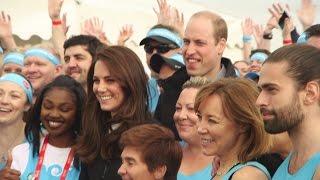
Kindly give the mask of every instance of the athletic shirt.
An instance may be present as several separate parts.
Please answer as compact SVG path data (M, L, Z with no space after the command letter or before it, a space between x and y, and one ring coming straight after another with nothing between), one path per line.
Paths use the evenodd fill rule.
M290 159L291 159L292 153L289 154L289 155L280 166L276 172L272 179L275 180L302 180L300 179L307 180L312 180L315 173L317 169L320 164L320 153L317 153L310 158L296 173L292 174L291 174L288 172Z
M210 180L211 178L212 165L211 164L209 165L203 169L192 174L188 175L184 175L183 173L179 172L178 171L177 180Z
M224 180L230 180L235 172L236 172L242 168L247 166L251 166L255 167L264 172L268 179L269 180L271 180L271 177L268 171L265 166L264 166L258 162L254 161L250 161L245 163L240 164L240 163L231 168L222 178Z
M39 179L44 180L59 180L64 168L64 166L67 160L69 152L71 148L61 148L55 147L49 144L48 144L46 149L43 163L40 174ZM32 153L32 145L28 143L24 143L15 147L12 151L13 160L11 168L21 172L20 180L27 180L31 179L34 174L38 160L38 156L34 157ZM80 171L80 164L78 170L73 166L73 162L72 162L68 173L66 179L71 180L79 179ZM43 137L40 144L43 145Z

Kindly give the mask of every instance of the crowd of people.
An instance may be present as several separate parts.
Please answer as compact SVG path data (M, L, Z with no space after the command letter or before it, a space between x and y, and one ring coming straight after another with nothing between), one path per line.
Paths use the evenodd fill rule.
M223 56L223 52L227 48L228 28L224 18L211 11L200 11L192 15L184 26L184 15L165 0L157 0L158 9L154 9L158 20L139 43L145 49L147 66L152 71L149 77L141 61L135 52L125 46L125 42L130 38L133 32L131 26L123 26L116 45L109 41L102 29L101 22L97 17L85 21L80 34L67 37L66 16L60 13L64 0L48 0L48 13L52 22L52 37L50 41L26 48L17 46L12 35L11 17L3 12L0 16L0 58L2 62L0 82L0 179L7 180L51 179L86 180L116 179L133 180L223 180L266 179L283 180L320 179L320 91L320 25L315 22L316 7L311 0L301 0L301 8L298 12L298 17L305 31L299 32L293 22L289 6L276 3L269 8L270 18L264 26L255 24L251 18L246 18L242 24L243 56L233 60ZM282 29L283 46L271 52L270 45L273 36L272 31L276 28Z

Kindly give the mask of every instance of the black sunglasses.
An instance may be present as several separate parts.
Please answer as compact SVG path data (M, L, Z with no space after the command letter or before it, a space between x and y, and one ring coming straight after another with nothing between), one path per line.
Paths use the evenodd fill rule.
M152 46L154 45L149 44L145 44L144 49L146 53L151 54L153 53L154 49L156 49L157 53L163 54L166 53L171 50L179 48L177 46L170 44L163 44Z

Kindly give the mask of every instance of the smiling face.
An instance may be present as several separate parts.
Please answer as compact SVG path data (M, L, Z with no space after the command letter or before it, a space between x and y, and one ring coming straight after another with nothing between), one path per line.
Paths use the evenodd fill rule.
M72 46L67 48L65 51L65 57L64 55L65 64L66 74L70 76L83 85L86 84L88 71L92 62L92 58L89 52L87 51L85 46L81 45L75 45L77 46Z
M210 78L215 78L216 73L218 73L220 69L220 63L222 54L226 45L226 40L222 38L218 42L213 36L214 31L212 23L209 18L204 17L200 16L201 17L195 17L191 18L186 28L184 41L183 54L187 71L189 75L194 76L204 76Z
M141 153L138 149L133 147L128 146L126 147L125 147L121 155L122 163L121 167L119 168L118 173L121 177L124 180L154 180L156 179L153 173L149 172L147 165L142 159L142 157Z
M96 97L100 104L100 108L104 111L108 111L112 113L115 113L118 109L124 102L125 98L125 94L117 79L111 74L108 67L106 63L101 60L98 60L95 65L94 69L93 82L93 91Z
M16 84L11 82L6 81L4 82L0 82L0 125L3 124L8 124L16 120L20 120L22 121L23 112L28 109L27 98L26 94L20 86Z
M201 140L201 144L203 153L208 156L217 155L221 157L228 155L229 152L235 151L233 147L237 147L238 141L240 137L240 129L238 125L234 122L226 117L223 111L221 99L218 95L211 95L202 102L201 103L198 109L199 122L198 123L198 132L200 136Z
M49 83L59 74L61 70L61 66L56 66L49 61L38 57L29 56L31 57L27 57L24 61L24 64L23 73L30 82L31 82L32 86L36 92L42 89L42 87L43 87Z
M47 130L51 137L57 136L61 137L61 136L73 134L72 128L73 128L76 116L76 97L67 90L60 88L56 87L46 92L44 96L43 101L41 106L41 110L40 119L44 126Z
M176 104L176 111L175 111L173 119L174 119L177 130L181 139L188 142L194 140L199 141L199 136L197 133L197 124L198 118L194 110L194 103L196 95L198 91L198 89L194 88L187 88L182 91Z
M288 76L286 72L289 65L285 62L280 63L266 63L262 66L261 75L258 84L261 90L260 94L256 102L260 109L263 116L266 131L270 133L280 133L291 129L301 123L304 118L304 115L302 111L300 99L300 93L296 89L294 80Z

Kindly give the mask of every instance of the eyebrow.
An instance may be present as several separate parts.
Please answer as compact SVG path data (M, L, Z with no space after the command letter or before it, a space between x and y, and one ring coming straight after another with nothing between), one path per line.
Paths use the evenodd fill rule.
M264 83L260 85L258 85L259 89L265 89L269 87L278 87L278 85L274 83Z
M130 157L124 157L123 159L127 161L131 161L136 162L136 160L134 158Z

